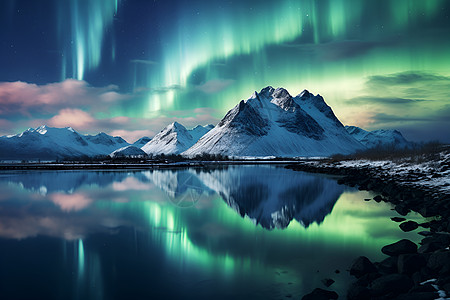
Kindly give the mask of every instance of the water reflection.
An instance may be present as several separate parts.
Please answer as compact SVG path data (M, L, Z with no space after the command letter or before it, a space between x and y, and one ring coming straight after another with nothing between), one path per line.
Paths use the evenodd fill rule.
M103 188L110 186L115 193L111 198L114 202L129 202L129 197L119 197L120 192L125 192L129 190L153 190L156 186L166 195L168 200L178 207L188 207L195 206L202 197L218 194L232 208L243 217L247 216L255 223L267 229L280 228L286 228L294 218L306 228L313 222L321 223L326 215L330 213L335 203L344 190L343 186L338 185L334 180L270 166L232 166L226 169L220 168L165 170L157 170L138 172L37 172L12 173L8 176L0 176L0 182L5 181L16 184L22 188L40 194L60 208L64 212L75 212L86 209L98 199L98 195L94 198L90 194L83 191L88 187Z
M374 259L380 258L381 246L405 236L389 218L395 214L385 205L360 200L371 195L354 190L346 190L331 179L270 166L231 166L227 168L212 168L123 172L118 171L98 172L13 172L0 174L0 266L0 293L14 298L32 298L43 293L50 298L97 299L150 298L174 298L189 297L201 299L258 298L262 299L283 298L287 295L298 297L321 284L321 278L330 277L336 280L333 289L343 291L349 277L343 272L338 276L334 273L335 269L345 270L356 255L366 255ZM40 278L31 275L41 273ZM25 281L28 288L21 286Z

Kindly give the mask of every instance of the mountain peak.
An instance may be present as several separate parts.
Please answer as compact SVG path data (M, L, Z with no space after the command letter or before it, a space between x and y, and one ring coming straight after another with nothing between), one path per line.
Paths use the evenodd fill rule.
M312 94L306 89L305 89L296 97L298 97L303 100L309 98L313 96L313 94Z
M156 135L147 143L143 146L141 148L145 153L154 155L159 154L178 154L184 151L193 145L199 139L212 128L207 128L200 125L191 130L187 130L183 125L177 122L173 122L167 126Z
M268 86L262 89L261 90L259 94L263 95L267 97L271 96L272 94L275 90L272 86Z
M275 98L292 98L292 97L286 89L282 88L277 88L277 89L273 91L272 96Z
M39 126L39 127L35 129L35 133L36 132L40 134L46 134L49 128L47 125L43 125Z

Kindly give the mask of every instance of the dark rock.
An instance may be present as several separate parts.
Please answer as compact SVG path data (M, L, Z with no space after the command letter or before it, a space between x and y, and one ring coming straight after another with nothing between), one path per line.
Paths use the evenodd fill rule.
M335 281L333 279L329 278L326 278L320 281L327 287L327 288L331 286Z
M428 253L433 252L437 250L438 250L446 248L441 244L436 242L431 242L433 241L426 243L419 247L418 249L418 253Z
M400 217L391 217L391 220L395 222L402 222L406 220L406 218Z
M429 292L436 292L436 289L429 283L425 284L421 284L412 288L409 292L412 293Z
M443 248L450 246L450 235L446 233L441 233L443 234L435 233L431 238L431 242L439 243Z
M376 202L380 202L384 199L379 195L376 196L372 199L376 201Z
M410 293L402 294L395 298L395 300L434 300L439 295L435 292L419 292L415 293Z
M380 273L369 273L359 278L354 284L357 285L361 286L368 287L370 283L374 281L376 279L382 276Z
M393 257L389 257L379 263L378 264L377 266L380 272L384 274L388 274L397 273L398 271L397 266L398 262L398 258L395 256L391 256Z
M381 250L384 254L391 256L397 256L401 254L417 253L417 245L411 241L406 239L403 239L399 241L389 245L384 246Z
M436 282L438 286L444 286L448 284L450 284L450 276L442 276L438 278L437 282Z
M432 233L428 231L422 231L417 233L420 235L425 236L430 236L434 233ZM424 227L423 225L425 224L423 223L419 225L423 227Z
M411 275L414 273L418 271L427 264L426 260L424 256L419 254L401 254L403 255L399 255L397 265L399 274L404 274Z
M414 230L418 228L418 223L414 221L408 221L401 223L399 226L402 231L407 232Z
M430 228L430 223L428 222L423 222L425 223L421 223L418 225L424 228Z
M444 267L448 267L450 264L450 252L447 250L438 250L430 255L430 256L427 263L427 267L432 270L432 271L437 272L441 271Z
M431 206L427 205L419 209L418 211L422 216L426 218L434 216L439 214L439 212L436 207Z
M410 209L405 206L407 205L403 204L399 204L395 206L395 209L400 215L405 216L410 212Z
M366 287L356 285L352 285L349 289L347 293L347 299L350 300L367 300L371 299L370 292L368 288Z
M376 267L373 264L368 258L364 256L359 256L353 263L350 269L350 275L357 277L355 278L359 278L369 273L373 273L377 271Z
M336 292L332 291L325 290L320 288L316 288L310 293L302 297L302 300L321 300L338 299L338 295Z
M413 282L408 276L401 274L389 274L391 275L386 275L379 278L373 281L370 287L372 292L373 296L392 295L397 295L406 292L413 287Z
M446 284L441 287L448 293L450 293L450 283Z

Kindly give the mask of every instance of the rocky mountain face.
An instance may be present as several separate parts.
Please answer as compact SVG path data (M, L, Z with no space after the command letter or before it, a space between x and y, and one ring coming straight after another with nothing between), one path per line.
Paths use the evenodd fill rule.
M255 92L249 99L243 100L226 114L224 118L211 130L206 134L194 145L182 154L192 156L204 153L234 156L277 156L286 157L309 156L327 156L337 153L347 154L365 148L362 144L353 138L346 130L320 95L314 95L305 90L295 97L291 96L288 91L282 88L275 89L271 87L265 87L259 93Z

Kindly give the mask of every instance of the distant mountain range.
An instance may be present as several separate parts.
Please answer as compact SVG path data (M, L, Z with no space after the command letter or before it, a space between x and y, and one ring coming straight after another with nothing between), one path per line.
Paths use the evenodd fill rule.
M411 148L413 144L405 139L401 133L397 130L381 130L367 131L358 127L354 126L345 126L346 130L357 140L361 143L368 148L386 147L390 147L398 149Z
M204 135L215 126L211 125L203 126L199 125L191 130L187 130L184 126L177 122L173 122L156 135L154 138L143 146L142 149L144 151L148 154L158 155L159 154L179 154L185 151L191 147Z
M68 158L101 156L122 157L142 157L146 155L173 154L180 154L191 157L205 153L239 157L296 157L329 156L335 154L347 154L367 148L393 146L397 148L411 147L412 143L408 142L397 130L383 130L367 131L355 126L343 126L320 95L314 95L306 90L293 98L286 89L280 88L275 89L269 86L253 94L249 99L240 101L234 108L229 111L217 125L198 126L190 130L177 122L171 123L152 138L143 137L131 145L120 137L113 137L103 133L95 135L82 135L71 128L52 128L44 125L35 129L31 128L19 134L0 137L0 160L56 160Z
M123 138L110 136L104 133L100 133L96 135L81 135L70 127L62 128L53 128L44 125L35 129L31 128L17 135L7 136L0 137L0 159L5 160L55 160L67 158L88 156L89 157L100 155L107 155L119 148L124 147L129 145Z

